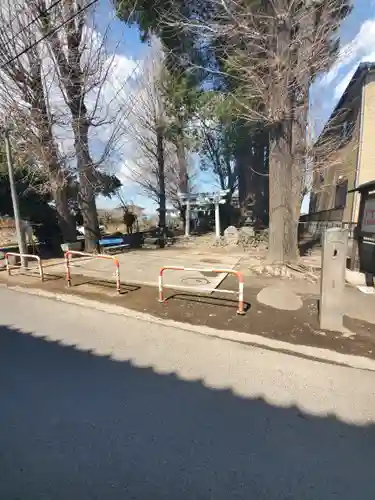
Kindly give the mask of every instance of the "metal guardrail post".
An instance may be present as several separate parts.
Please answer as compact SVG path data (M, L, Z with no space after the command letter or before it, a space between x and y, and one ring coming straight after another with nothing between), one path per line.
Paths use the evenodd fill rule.
M165 302L164 295L164 286L163 277L164 271L168 270L183 271L189 271L202 272L224 274L222 273L235 275L237 277L239 286L238 292L238 304L237 315L245 315L244 304L244 278L242 274L238 271L230 269L208 269L190 268L171 266L165 266L160 269L159 273L158 286L158 300L161 304ZM217 293L237 293L232 290L209 290L201 288L196 287L184 286L171 286L171 288L178 289L194 290L207 291L214 291Z
M23 253L11 252L6 252L5 255L5 262L7 271L9 276L11 276L11 266L9 265L9 261L8 256L13 256L20 257L22 262L22 259L33 259L37 261L38 262L39 272L40 277L42 282L44 281L44 274L42 262L40 257L36 255ZM12 266L17 268L20 266ZM25 267L23 266L21 265L21 267Z
M121 290L120 271L120 265L118 260L115 256L100 254L96 254L98 255L77 251L69 250L65 252L66 280L69 288L71 285L70 260L69 256L74 255L85 257L98 258L106 259L111 260L115 263L116 289L117 293L120 294Z
M71 255L71 253L70 251L66 251L64 255L65 261L66 276L67 286L70 287L71 287L71 278L69 260L69 255Z

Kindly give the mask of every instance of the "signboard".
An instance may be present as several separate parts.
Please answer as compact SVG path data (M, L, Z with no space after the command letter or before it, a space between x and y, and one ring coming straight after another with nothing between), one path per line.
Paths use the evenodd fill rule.
M361 230L362 232L371 233L375 233L375 198L370 197L366 200L364 204L363 216L361 226Z

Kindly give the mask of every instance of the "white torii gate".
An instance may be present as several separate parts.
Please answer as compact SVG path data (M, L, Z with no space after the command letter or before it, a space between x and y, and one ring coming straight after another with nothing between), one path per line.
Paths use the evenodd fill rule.
M203 193L191 194L193 193L177 193L183 205L186 205L186 214L185 237L188 237L190 234L190 216L191 206L201 206L210 205L214 204L215 208L215 234L217 239L219 239L221 231L220 228L220 213L219 208L220 204L225 204L226 200L225 199L230 190L220 190L219 192Z

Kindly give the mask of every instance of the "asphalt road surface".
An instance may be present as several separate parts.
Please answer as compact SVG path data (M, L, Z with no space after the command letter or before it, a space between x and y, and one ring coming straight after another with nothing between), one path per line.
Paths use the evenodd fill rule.
M0 288L0 500L197 500L350 499L373 500L375 496L374 466L375 460L375 373L322 363L162 326L7 290Z

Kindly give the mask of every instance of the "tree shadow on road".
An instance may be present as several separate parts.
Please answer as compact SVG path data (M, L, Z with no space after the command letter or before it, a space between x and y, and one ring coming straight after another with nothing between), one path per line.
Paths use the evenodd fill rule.
M375 426L356 426L341 422L335 416L319 417L305 414L296 407L283 408L272 405L261 399L244 399L227 390L216 390L205 385L203 381L185 381L172 374L158 374L151 367L143 368L58 343L7 327L0 327L0 467L1 473L0 498L6 500L97 500L137 500L322 499L375 499L373 475L375 448Z
M230 299L226 297L215 297L211 295L199 295L192 293L182 293L179 292L175 293L171 293L165 297L165 303L172 301L170 300L175 300L183 302L189 302L201 304L214 305L218 307L231 309L238 310L238 299ZM244 309L246 312L251 309L251 304L247 302L244 302ZM212 293L216 293L214 289Z

